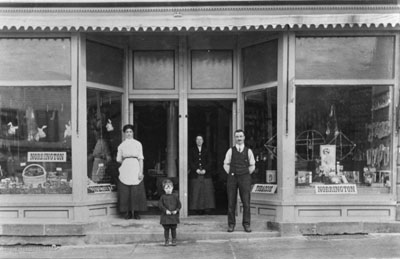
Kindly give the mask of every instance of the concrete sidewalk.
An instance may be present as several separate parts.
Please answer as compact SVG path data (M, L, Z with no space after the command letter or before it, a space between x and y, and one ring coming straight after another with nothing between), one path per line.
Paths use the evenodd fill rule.
M135 258L153 259L164 258L200 258L211 259L216 258L220 259L229 258L239 259L260 258L305 258L309 259L332 258L400 258L400 234L343 235L321 236L304 236L287 238L281 237L236 239L232 240L209 240L188 241L180 239L178 234L178 245L174 247L164 247L162 242L137 243L126 245L94 245L72 246L4 246L0 247L0 258L37 258L44 259L48 258L67 259L86 258L90 259Z

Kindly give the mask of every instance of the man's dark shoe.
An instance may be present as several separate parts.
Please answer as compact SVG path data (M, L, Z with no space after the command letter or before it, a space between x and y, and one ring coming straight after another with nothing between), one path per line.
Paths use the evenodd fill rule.
M140 217L138 212L134 212L133 217L134 219L139 220L142 218Z
M228 226L228 230L227 231L229 232L233 232L235 227L233 226Z
M132 219L132 213L133 212L129 211L125 214L125 217L123 218L127 219L125 220Z
M252 231L250 227L251 226L244 226L244 231L248 233L252 232Z

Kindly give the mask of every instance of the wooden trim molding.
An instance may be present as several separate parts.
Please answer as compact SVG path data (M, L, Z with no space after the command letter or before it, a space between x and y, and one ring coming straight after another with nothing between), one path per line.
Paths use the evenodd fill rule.
M0 7L0 31L55 31L59 32L72 31L90 31L119 32L144 31L214 31L227 30L231 31L250 30L279 30L287 28L345 28L349 27L386 28L400 28L400 5L394 5L279 5L261 6L248 4L241 6L186 6L130 7L50 7Z

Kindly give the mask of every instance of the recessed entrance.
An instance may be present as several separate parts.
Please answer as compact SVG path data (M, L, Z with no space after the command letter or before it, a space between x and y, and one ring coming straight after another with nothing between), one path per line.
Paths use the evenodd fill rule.
M179 155L179 129L178 125L179 121L178 106L178 101L133 101L135 137L142 143L144 156L144 178L148 203L149 214L159 214L158 203L159 198L163 191L161 185L162 180L168 177L175 183L174 192L179 193L179 189L184 187L179 185L179 174L188 173L188 171L183 172L179 172L179 160L189 159L189 152L196 145L195 138L197 134L201 134L204 138L204 144L208 149L210 156L210 164L211 180L213 188L212 195L215 201L215 207L205 212L209 214L217 215L226 214L227 209L226 186L226 174L223 169L223 162L226 151L230 145L230 136L232 121L232 101L208 100L188 101L188 126L187 130L188 142L188 153ZM192 189L191 179L188 179L184 186L187 190L188 196L188 204L182 204L182 206L188 206L189 215L197 215L198 211L194 210L190 210Z
M215 208L204 212L211 214L226 214L227 210L226 183L226 174L223 169L223 162L226 151L230 145L230 135L232 120L232 101L208 100L201 100L197 101L188 101L188 148L189 152L196 147L195 136L201 134L204 139L204 146L208 149L210 160L210 169L213 188L192 185L198 184L189 177L188 182L188 190L189 200L188 198L189 215L193 215L202 214L204 211L193 209L193 203L201 203L201 197L197 199L193 199L192 195L199 195L193 192L193 188L200 188L200 194L204 188L210 192L210 188L214 190L212 194L215 199ZM203 204L194 208L203 207ZM208 192L207 196L211 194Z
M149 211L150 214L159 214L158 201L162 192L161 182L167 177L173 180L174 184L174 192L178 193L179 189L178 154L178 106L177 101L134 101L134 116L135 138L142 143L144 156L144 180Z

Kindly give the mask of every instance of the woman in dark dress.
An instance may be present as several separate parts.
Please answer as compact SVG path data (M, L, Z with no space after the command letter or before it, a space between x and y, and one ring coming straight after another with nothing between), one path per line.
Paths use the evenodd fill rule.
M123 127L123 131L125 134L125 140L118 146L117 161L122 164L119 168L118 197L120 213L126 213L125 219L140 219L138 211L147 211L147 203L144 184L143 181L143 158L144 160L142 145L141 143L133 138L134 133L133 130L133 125L128 124Z
M203 136L197 134L196 139L196 144L189 152L189 164L190 170L189 177L190 181L189 196L189 210L193 210L200 214L208 213L215 208L215 204L214 189L212 178L211 161L210 154L205 146L203 145L204 141Z

